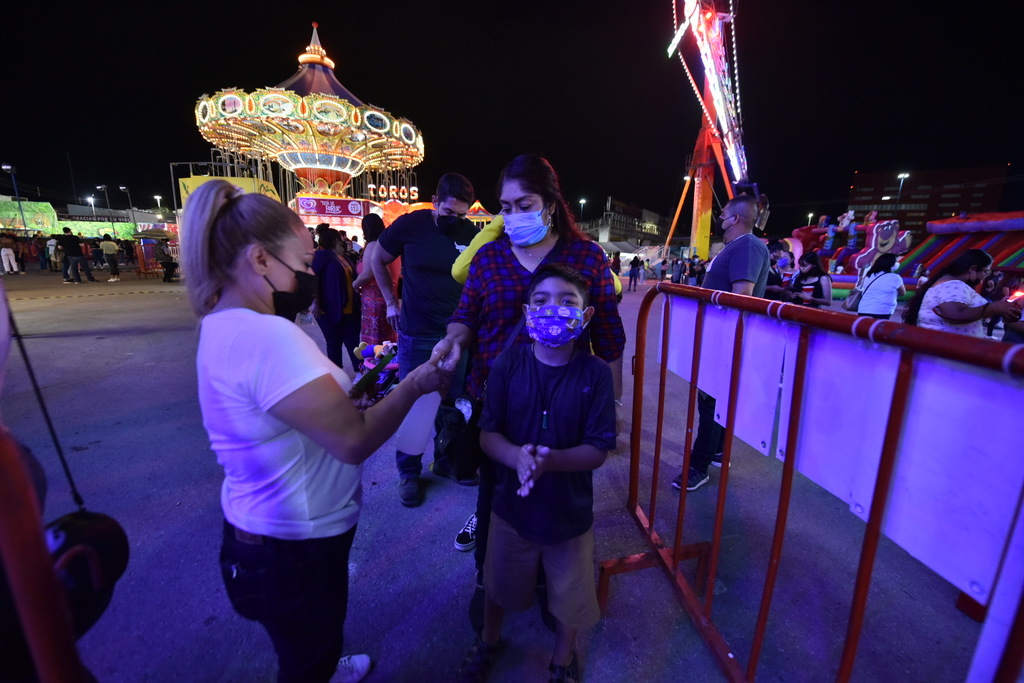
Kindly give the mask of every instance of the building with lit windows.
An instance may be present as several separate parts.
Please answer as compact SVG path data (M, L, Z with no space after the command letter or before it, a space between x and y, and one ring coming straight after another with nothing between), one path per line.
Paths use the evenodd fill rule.
M600 216L580 223L581 230L601 243L628 243L636 247L651 246L664 244L668 231L670 222L668 218L640 207L607 197Z
M855 172L850 186L849 209L855 211L857 219L862 219L869 211L878 211L878 220L898 219L902 229L915 233L924 233L926 221L952 217L963 213L970 214L999 211L1008 169L1005 165L982 168L896 171L873 173Z

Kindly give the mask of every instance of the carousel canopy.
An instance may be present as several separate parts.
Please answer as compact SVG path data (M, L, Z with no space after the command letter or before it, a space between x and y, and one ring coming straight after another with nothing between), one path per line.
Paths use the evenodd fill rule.
M299 57L300 69L293 77L276 87L256 90L250 93L233 88L202 96L195 107L197 127L205 139L218 148L254 158L275 160L296 175L307 194L342 197L349 180L365 171L403 171L418 165L424 157L423 137L409 120L397 117L378 107L364 104L347 90L333 75L334 64L320 45L315 23L313 37L305 53Z
M305 54L299 56L299 69L293 76L274 87L293 92L303 97L312 94L325 94L334 95L357 106L364 106L362 102L338 81L334 73L335 63L327 57L326 52L322 47L319 40L317 30L317 24L314 23L313 36Z

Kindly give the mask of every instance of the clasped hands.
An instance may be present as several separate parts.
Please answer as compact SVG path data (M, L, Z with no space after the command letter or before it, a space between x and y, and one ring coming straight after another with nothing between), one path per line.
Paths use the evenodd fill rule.
M520 487L516 493L521 497L528 496L534 485L545 470L545 465L551 450L546 446L538 446L531 444L525 444L520 447L516 457L516 466Z

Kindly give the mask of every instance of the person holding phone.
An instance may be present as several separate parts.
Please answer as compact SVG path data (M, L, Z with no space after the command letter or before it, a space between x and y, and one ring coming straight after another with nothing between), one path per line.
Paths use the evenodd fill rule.
M818 254L814 252L808 252L801 255L798 260L799 272L795 275L789 288L789 301L815 308L828 307L832 302L832 281L822 266Z
M201 321L197 354L198 394L204 425L225 475L220 494L224 518L220 565L229 600L240 616L259 622L269 634L278 658L278 681L359 681L365 676L371 665L367 655L341 657L348 592L348 559L360 512L362 463L390 438L417 399L426 393L448 390L453 370L436 355L408 374L390 394L372 407L350 394L351 380L295 322L296 315L310 306L318 288L312 269L313 245L299 216L268 196L246 193L224 180L210 180L188 198L183 217L183 262L189 275L187 287L192 308Z
M1021 301L998 300L989 302L976 290L990 272L993 259L987 252L979 249L969 249L959 256L916 291L904 314L905 323L929 329L944 331L982 338L986 336L983 320L991 316L1000 315L1008 325L1021 320Z

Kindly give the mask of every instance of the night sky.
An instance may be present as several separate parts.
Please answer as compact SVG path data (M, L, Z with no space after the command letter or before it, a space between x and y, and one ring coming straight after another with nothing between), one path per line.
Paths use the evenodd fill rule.
M0 160L16 165L23 196L64 203L95 192L95 184L129 185L136 206L153 207L155 193L170 199L170 162L208 161L210 148L195 129L193 109L198 96L236 85L247 90L279 84L293 74L317 20L322 45L337 64L336 77L359 98L412 121L424 134L427 160L415 170L427 196L441 173L452 169L469 175L486 207L496 211L494 186L501 167L518 153L530 151L547 155L561 175L567 200L573 207L584 196L591 210L608 195L671 216L702 119L679 59L665 56L673 31L670 0L594 1L353 2L345 1L295 3L76 3L70 11L40 2L9 3L5 10L5 99ZM774 202L769 231L779 235L806 223L806 214L843 211L853 171L898 171L1011 164L1009 194L1020 196L1023 177L1016 169L1024 151L1019 99L1020 40L1011 35L1011 17L952 3L743 0L736 6L740 92L750 176ZM692 69L699 66L691 36L682 43ZM113 189L112 208L127 208L127 196ZM0 176L0 192L11 193L8 175Z

